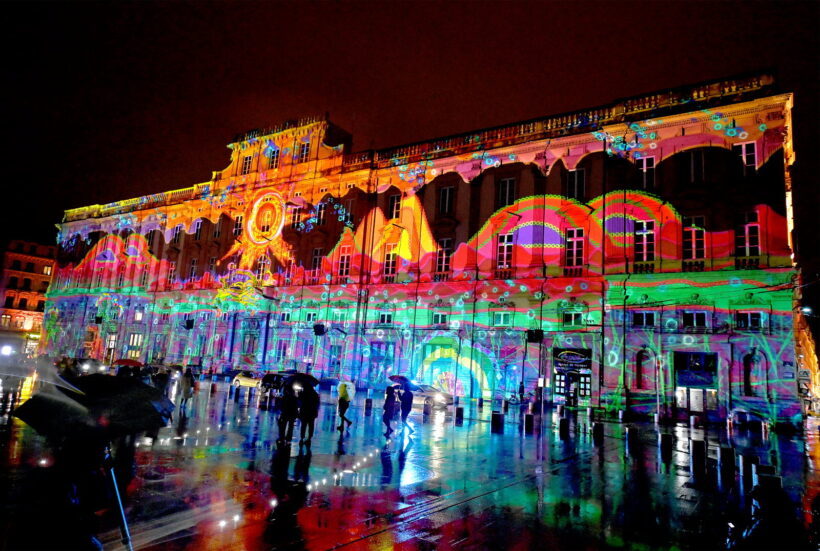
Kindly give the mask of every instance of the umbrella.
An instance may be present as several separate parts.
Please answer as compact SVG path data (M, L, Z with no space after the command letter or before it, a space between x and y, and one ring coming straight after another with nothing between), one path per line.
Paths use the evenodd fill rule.
M37 393L14 410L14 415L29 425L42 435L51 437L84 436L99 430L97 424L87 408L73 399L58 393Z
M284 382L284 384L291 385L297 384L306 385L316 386L319 384L319 380L312 376L306 373L301 373L297 372L297 373L290 374Z
M161 390L145 384L138 379L127 377L114 377L102 374L91 374L72 381L85 395L77 395L68 391L64 392L87 408L100 425L106 428L113 434L130 434L147 430L153 430L166 425L174 410L174 404L164 396Z
M142 363L136 360L124 358L125 359L119 359L115 361L113 365L118 366L138 367L142 367L143 365Z
M387 378L392 381L399 384L404 389L412 391L417 391L421 389L414 383L408 378L402 375L392 375Z

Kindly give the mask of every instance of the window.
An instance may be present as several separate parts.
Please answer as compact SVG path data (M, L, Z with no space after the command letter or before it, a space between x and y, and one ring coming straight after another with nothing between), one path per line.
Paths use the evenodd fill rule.
M754 389L756 365L759 361L756 352L753 348L753 353L744 355L743 360L743 394L746 396L754 396L755 394Z
M685 330L695 331L707 329L707 312L697 311L699 312L683 312L683 326Z
M384 270L385 281L390 282L394 281L397 267L397 254L396 252L397 244L393 243L387 245L385 249Z
M21 264L20 260L13 260L11 265L11 269L14 270L21 270Z
M554 382L554 390L555 394L560 395L564 395L566 392L566 375L562 373L555 373Z
M265 232L269 232L271 227L272 221L272 212L270 209L266 209L262 214L260 225L260 231L264 233Z
M498 239L496 261L496 267L499 269L506 269L510 268L512 263L513 241L513 233L503 234L498 235Z
M636 262L645 262L654 261L655 257L655 246L654 221L636 221L634 224L634 253Z
M516 182L515 178L503 178L498 183L497 208L503 208L512 205L515 201L515 186Z
M27 309L28 304L27 302L27 298L20 298L18 302L18 309L22 310Z
M143 335L140 333L131 333L129 336L129 347L141 347L143 340Z
M584 259L584 233L582 228L567 228L566 233L565 257L566 266L582 266Z
M641 189L648 190L653 190L655 186L655 157L642 157L635 160L640 174Z
M451 266L452 244L453 240L450 238L443 238L438 240L438 249L436 253L436 260L435 271L438 276L446 276L450 273Z
M310 152L310 142L304 142L299 145L299 150L296 162L305 162L308 160Z
M740 330L753 331L757 332L761 331L763 317L761 312L737 312L735 315L735 327Z
M567 198L583 201L585 197L585 169L574 169L576 170L571 170L566 173L566 194Z
M30 278L25 278L24 277L23 282L22 290L31 290L31 282L32 282Z
M124 272L120 271L118 275L117 282L117 288L122 288L124 285L125 280L125 276Z
M512 312L506 311L499 312L493 312L493 325L499 327L508 327L512 325Z
M638 328L651 328L655 326L655 312L632 312L632 326Z
M578 396L581 398L587 398L591 396L591 375L587 374L580 374L578 380Z
M196 220L194 224L194 238L195 240L199 240L201 239L202 227L202 220L200 219L201 220Z
M293 205L288 205L288 219L290 227L296 227L300 221L301 215L301 207Z
M393 312L383 311L379 313L379 324L392 324L393 320Z
M94 287L98 288L102 286L103 275L101 271L100 271L96 273L95 281L96 280Z
M198 260L197 258L193 258L190 260L190 264L188 277L189 281L194 279L195 278L197 274Z
M687 260L700 259L705 258L705 222L703 216L683 217L683 259Z
M275 169L279 167L279 158L280 154L280 150L272 147L268 151L268 169Z
M401 195L395 194L388 197L388 205L387 214L389 219L394 219L399 218L400 214L401 206Z
M760 231L757 212L753 211L745 213L737 226L735 236L736 256L743 257L760 256Z
M321 226L326 224L327 220L327 203L322 202L317 205L316 210L317 225Z
M51 275L52 273L52 266L48 265L45 265L43 268L43 274L46 275Z
M743 169L743 177L753 174L756 170L756 157L755 142L746 142L748 143L733 144L733 151L740 156Z
M251 173L252 157L253 156L249 155L243 157L241 171L241 175L245 175Z
M233 236L237 237L241 236L243 232L243 222L244 218L243 215L238 215L234 221Z
M338 268L338 275L341 277L345 277L349 276L350 272L351 254L351 246L348 245L340 247L340 252Z
M284 339L279 339L276 344L274 351L274 360L279 361L283 360L287 355L289 350L288 341Z
M222 225L222 221L220 218L213 227L213 231L212 235L213 239L218 239L221 235Z
M255 354L257 350L258 342L258 335L254 333L246 333L243 338L242 347L242 354Z
M688 172L688 181L691 183L697 183L705 181L705 167L704 150L697 150L688 152L688 159L684 159L685 167Z
M354 220L354 199L350 199L345 201L344 216L344 223L348 225L352 225Z
M582 326L584 325L583 316L583 312L579 311L565 311L562 315L562 321L564 326L575 327Z
M173 262L169 262L169 267L166 282L168 285L172 285L176 277L176 262L171 261Z
M34 263L32 262L27 262L26 264L25 271L30 272L34 272Z
M143 315L143 310L141 308L137 308L134 312L134 321L137 322L142 321L144 314Z
M307 311L305 317L305 321L308 323L312 323L317 321L318 320L318 316L317 312Z
M453 210L453 205L455 190L455 186L447 186L439 189L439 214L446 215L452 214Z
M145 269L141 271L140 284L142 287L146 287L148 282L149 274L149 273L148 269Z
M176 244L180 244L182 226L178 225L174 228L173 232L172 243Z
M13 276L9 278L9 282L8 287L10 289L16 289L18 286L18 278Z
M289 311L281 311L279 317L279 321L282 322L290 322L291 318L291 312Z
M314 248L312 253L311 268L313 270L319 270L322 264L322 260L324 257L324 248Z
M216 267L217 257L210 257L208 263L207 269L208 271L211 275L215 274Z
M6 308L14 308L14 296L10 295L9 295L5 297L5 301L4 306Z
M447 313L443 312L433 312L432 321L433 325L447 325L448 317Z
M0 318L0 326L8 328L10 326L11 322L11 315L7 314L3 314Z
M269 270L270 263L270 259L265 255L263 255L258 258L257 264L256 277L259 279L263 279L265 275Z
M40 299L37 303L36 310L40 312L44 311L45 301L41 300Z

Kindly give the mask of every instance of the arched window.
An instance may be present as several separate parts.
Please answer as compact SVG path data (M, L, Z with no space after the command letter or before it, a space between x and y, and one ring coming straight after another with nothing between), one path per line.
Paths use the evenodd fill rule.
M645 350L641 350L636 357L635 369L634 378L634 385L635 389L643 389L643 382L644 372L648 362L649 354Z
M743 356L743 392L744 396L754 396L753 381L753 376L755 367L756 359L754 352Z

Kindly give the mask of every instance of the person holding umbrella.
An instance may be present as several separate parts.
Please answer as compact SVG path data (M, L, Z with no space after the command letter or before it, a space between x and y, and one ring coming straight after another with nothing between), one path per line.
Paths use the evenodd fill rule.
M195 383L191 368L186 368L185 372L181 378L180 383L180 410L182 415L186 415L186 409L188 401L193 395Z
M346 412L348 409L352 400L352 392L348 387L349 384L345 382L340 382L338 389L338 414L340 418L340 422L337 430L343 431L345 422L347 423L349 428L352 424L352 421L346 417Z
M300 393L300 406L299 410L300 428L300 444L305 442L305 434L308 433L307 442L309 446L314 432L315 419L318 415L320 404L320 398L314 387L308 384Z
M415 431L407 424L407 419L412 408L414 395L408 386L405 386L400 395L400 400L401 420L404 428L407 428L411 433Z
M383 421L387 428L384 436L389 437L393 430L390 422L395 415L396 398L395 393L395 388L392 386L387 386L385 393L385 399L383 407Z
M283 386L283 392L280 403L280 414L278 419L279 437L278 443L289 443L292 439L295 420L298 415L298 403L295 385L287 384Z

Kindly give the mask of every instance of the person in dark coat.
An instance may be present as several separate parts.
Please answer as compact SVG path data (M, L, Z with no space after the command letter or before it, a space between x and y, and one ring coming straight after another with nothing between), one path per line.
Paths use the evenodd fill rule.
M413 401L413 394L409 388L405 388L401 393L400 397L401 417L403 428L407 428L411 433L415 431L407 424L407 419L412 409Z
M298 400L295 392L291 385L285 385L280 402L280 412L278 420L279 434L279 438L278 442L282 443L286 442L289 443L293 436L293 431L296 418L298 414Z
M318 415L320 404L320 398L313 386L307 385L305 389L300 392L299 402L300 402L299 416L300 422L300 442L305 441L305 435L307 431L307 442L310 443L314 432L314 428L315 420Z
M391 421L395 415L396 409L396 403L395 388L391 386L387 386L385 393L385 399L383 407L383 421L387 428L385 436L389 437L393 430L391 425Z

